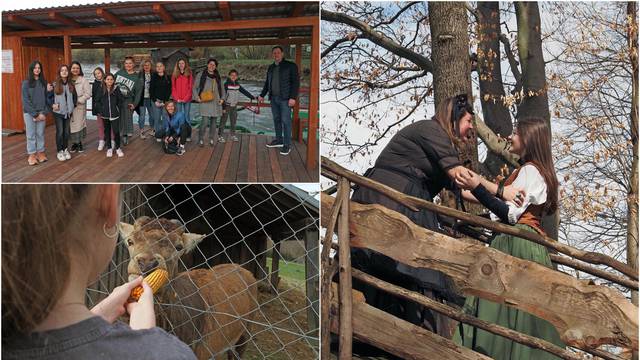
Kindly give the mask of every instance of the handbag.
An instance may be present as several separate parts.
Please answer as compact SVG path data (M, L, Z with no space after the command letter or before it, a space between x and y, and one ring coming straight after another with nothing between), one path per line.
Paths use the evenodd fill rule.
M203 102L210 102L214 100L213 80L211 90L207 90L202 92L200 95L200 101ZM202 76L206 76L204 73Z

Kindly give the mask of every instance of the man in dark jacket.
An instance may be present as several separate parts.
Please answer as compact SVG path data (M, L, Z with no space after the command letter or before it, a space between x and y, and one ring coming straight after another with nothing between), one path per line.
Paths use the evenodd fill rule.
M295 104L297 100L300 82L297 65L284 59L284 54L282 46L275 46L272 50L272 54L275 62L269 66L265 83L258 100L263 102L265 94L269 93L269 97L273 116L276 138L266 147L281 147L280 154L285 155L289 155L291 144L292 123L291 114L291 109Z

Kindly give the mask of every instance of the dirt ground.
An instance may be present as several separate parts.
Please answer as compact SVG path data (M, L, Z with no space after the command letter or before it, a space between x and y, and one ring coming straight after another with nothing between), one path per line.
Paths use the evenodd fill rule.
M292 287L287 283L287 279L282 278L279 285L279 295L273 294L262 288L259 293L261 309L255 321L266 325L252 324L252 337L243 356L243 359L261 359L265 358L274 359L310 360L319 358L319 347L318 342L319 334L317 330L309 331L306 316L306 296L300 287Z

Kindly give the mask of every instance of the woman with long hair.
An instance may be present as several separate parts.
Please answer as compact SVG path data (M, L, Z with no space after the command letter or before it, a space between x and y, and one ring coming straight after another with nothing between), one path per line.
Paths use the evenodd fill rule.
M190 112L192 97L192 91L194 80L193 74L188 62L186 59L179 59L175 64L171 79L172 92L171 90L172 99L176 101L177 111L184 113L187 122L191 125Z
M444 188L460 193L454 181L459 174L466 170L460 161L458 147L469 140L473 133L473 109L465 93L454 97L448 98L438 104L435 115L429 120L416 121L400 130L395 134L377 158L374 167L366 171L365 176L409 195L431 201ZM453 291L451 280L444 274L435 270L415 268L398 262L386 256L367 249L351 249L352 265L356 268L413 291L417 291L436 300L462 303L463 299ZM448 336L452 331L446 318L412 302L404 300L366 285L354 279L354 288L362 290L368 303L376 307L436 333ZM428 210L414 211L396 202L374 190L359 186L352 195L352 200L360 203L379 204L401 213L418 225L434 231L441 231L436 214ZM505 191L506 196L515 197L516 189L509 186ZM358 350L362 352L372 350L359 344Z
M56 81L54 82L52 91L48 92L49 101L52 105L56 129L56 139L57 157L59 161L65 161L71 159L68 147L70 136L70 124L77 100L77 94L74 86L71 81L70 69L68 65L61 65L58 69Z
M171 77L166 72L164 63L159 60L156 64L156 70L152 75L150 85L150 98L152 102L152 106L154 122L154 132L157 142L162 142L161 133L166 115L165 103L170 100L172 87Z
M470 170L459 173L455 179L459 185L471 190L463 192L463 197L469 200L479 202L489 209L493 220L513 225L523 230L545 234L541 225L542 216L556 211L558 204L558 182L555 171L551 151L551 133L545 119L530 117L519 120L512 136L509 137L511 152L519 156L521 164L503 183L498 185L490 183ZM534 337L546 340L564 348L565 346L554 326L544 320L512 307L471 296L466 299L463 310L480 319L503 326ZM455 342L496 359L517 359L521 360L534 359L560 359L550 353L523 345L502 337L468 325L460 324L454 337ZM535 262L550 268L552 264L546 247L513 235L495 234L491 241L491 247L516 257ZM518 194L518 204L504 197L503 186L516 186L522 188L527 195ZM486 188L497 188L496 194Z
M87 287L98 280L110 263L119 238L119 225L122 206L120 186L116 184L35 185L2 184L2 359L78 360L83 359L166 359L195 360L195 355L189 346L156 325L152 290L141 276L117 287L105 298L89 310L86 304ZM140 285L144 288L138 301L129 300L131 291ZM125 314L130 315L127 324L119 320Z
M110 134L114 134L114 141L106 142L106 157L112 157L114 149L118 157L123 158L124 154L121 148L120 130L123 112L128 111L125 106L125 98L119 87L115 85L115 76L109 72L105 77L101 92L95 100L99 115L104 121L104 137L109 138Z
M143 88L143 93L137 106L139 117L138 122L141 139L146 139L144 132L144 128L147 115L149 119L150 130L153 131L154 127L154 115L150 93L150 86L153 73L152 64L150 60L144 60L140 67L139 75Z
M47 161L44 144L44 135L46 123L46 115L51 111L48 102L46 92L52 89L51 85L46 83L44 72L42 65L37 59L30 64L28 72L27 79L23 81L21 90L22 94L23 116L25 127L27 143L28 164L32 166Z
M218 69L218 60L209 57L207 64L207 68L197 75L194 82L193 95L194 100L199 103L199 112L201 116L201 121L198 133L198 142L200 146L204 146L206 128L209 127L209 143L212 147L217 139L217 124L216 119L222 117L225 92Z
M72 143L71 152L83 152L84 150L82 142L86 136L86 103L92 96L92 87L88 80L84 76L80 63L77 61L73 61L70 68L72 85L74 84L77 96L77 103L71 118L70 131L70 140Z

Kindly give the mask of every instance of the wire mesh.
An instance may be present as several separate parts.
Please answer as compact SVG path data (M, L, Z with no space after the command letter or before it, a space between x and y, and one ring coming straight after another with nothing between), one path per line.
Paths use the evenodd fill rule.
M122 192L122 222L132 224L144 216L150 217L134 230L137 235L134 247L121 235L108 268L87 291L87 304L91 307L108 295L114 288L128 281L129 270L136 269L139 249L165 261L170 272L170 281L155 295L157 324L189 345L200 359L214 358L226 353L232 358L253 359L318 359L319 302L318 199L294 186L258 184L246 185L234 184L214 185L146 184L124 186ZM181 232L205 236L189 253ZM237 264L247 271L224 265L230 263ZM129 250L136 248L132 264Z

